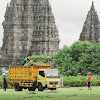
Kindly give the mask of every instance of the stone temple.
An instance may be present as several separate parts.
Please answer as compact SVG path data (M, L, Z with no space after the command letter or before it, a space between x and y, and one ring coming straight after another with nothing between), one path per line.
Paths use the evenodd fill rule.
M96 10L95 12L94 4L92 1L92 5L90 11L88 13L86 20L84 24L83 29L80 36L80 40L83 41L89 41L93 44L98 43L100 43L100 23Z
M3 40L3 44L0 50L0 67L10 67L8 66L12 63L16 63L16 65L20 62L26 57L32 55L49 55L54 56L57 51L58 51L59 47L59 42L60 42L57 28L55 24L55 22L54 15L53 15L51 7L48 0L11 0L10 4L7 5L5 15L5 20L3 21L4 35Z

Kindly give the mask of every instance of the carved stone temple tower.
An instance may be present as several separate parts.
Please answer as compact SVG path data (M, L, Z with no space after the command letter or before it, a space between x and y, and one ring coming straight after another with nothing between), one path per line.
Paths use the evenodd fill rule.
M59 41L60 43L58 32L56 27L55 22L54 16L53 16L51 7L48 0L11 0L10 4L7 5L6 10L5 16L5 20L3 23L4 32L3 43L2 47L0 51L0 67L7 66L13 62L21 61L26 57L32 55L39 55L43 54L46 55L50 55L54 56L54 54L58 51L59 47Z
M88 13L86 20L84 24L83 29L80 36L80 40L83 41L89 41L93 43L93 44L98 43L100 42L100 24L98 16L96 11L95 10L93 2L92 1L92 5L90 11Z

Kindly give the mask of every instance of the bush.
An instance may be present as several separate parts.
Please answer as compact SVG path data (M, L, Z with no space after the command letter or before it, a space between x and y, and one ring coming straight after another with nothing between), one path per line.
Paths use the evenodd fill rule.
M63 85L66 86L74 87L87 86L87 82L86 82L88 78L87 76L75 76L77 77L73 76L67 76L69 77L61 75L62 78L63 76ZM91 76L91 86L100 86L100 76L99 76L93 75L95 76ZM0 84L2 84L2 87L0 86L2 89L3 87L3 75L0 75ZM11 86L8 76L6 76L8 84L8 88L15 88Z
M63 85L65 86L78 87L83 86L87 86L87 78L88 80L87 76L76 76L78 77L72 76L67 76L69 77L65 76L61 76L63 77ZM91 86L100 86L100 76L91 76Z

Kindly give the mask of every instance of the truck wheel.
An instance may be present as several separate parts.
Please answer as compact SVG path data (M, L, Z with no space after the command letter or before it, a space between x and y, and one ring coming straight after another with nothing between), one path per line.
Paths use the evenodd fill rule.
M32 91L35 91L37 86L37 82L34 82L33 84Z
M36 88L30 87L27 89L30 91L35 91Z
M32 91L32 87L29 87L28 90L31 91Z
M56 90L56 88L51 88L51 92L53 90Z
M43 84L38 84L38 91L43 91L44 89L42 85Z
M33 86L32 91L35 91L37 89L34 87Z
M19 83L16 83L15 86L15 91L22 91L22 87L19 86Z

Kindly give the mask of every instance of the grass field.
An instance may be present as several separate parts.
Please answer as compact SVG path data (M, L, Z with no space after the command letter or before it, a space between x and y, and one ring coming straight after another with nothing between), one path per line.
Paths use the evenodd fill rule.
M68 88L60 88L56 90L53 91L49 90L45 90L42 92L37 91L37 89L34 93L33 91L31 92L27 90L24 90L20 92L18 90L17 92L13 89L7 89L7 91L2 91L4 90L0 89L0 100L100 100L100 87L92 87L92 90L87 90L87 87L72 87Z

